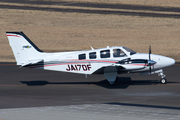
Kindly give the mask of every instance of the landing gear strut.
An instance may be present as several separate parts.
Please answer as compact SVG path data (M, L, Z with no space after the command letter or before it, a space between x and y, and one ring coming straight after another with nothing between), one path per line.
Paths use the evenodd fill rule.
M163 72L163 70L160 70L160 72L158 72L158 76L161 76L160 82L162 83L160 84L166 84L167 83L167 79L166 81L165 76L166 76Z

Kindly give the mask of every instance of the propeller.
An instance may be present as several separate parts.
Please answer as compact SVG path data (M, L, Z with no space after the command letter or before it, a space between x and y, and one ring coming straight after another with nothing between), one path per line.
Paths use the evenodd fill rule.
M149 61L152 61L151 60L151 44L149 47L149 59L148 64L149 64L149 71L151 75L151 62L150 63Z
M151 44L149 47L149 60L148 61L149 71L151 75L151 66L152 66L157 63L155 61L151 60Z
M151 60L151 44L149 47L149 60Z

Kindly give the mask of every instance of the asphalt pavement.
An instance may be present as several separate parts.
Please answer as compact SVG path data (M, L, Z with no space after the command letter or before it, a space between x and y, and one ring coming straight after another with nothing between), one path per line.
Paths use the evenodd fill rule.
M109 84L103 75L91 75L86 78L85 79L85 75L60 72L39 70L38 69L20 68L13 63L0 63L0 101L0 109L5 108L35 107L48 106L74 105L85 104L110 104L108 103L137 106L160 107L167 108L180 109L180 102L179 104L180 96L180 71L180 64L178 63L170 67L164 69L168 83L166 84L162 84L159 82L160 78L157 74L151 75L127 74L120 74L116 86L110 86Z
M118 81L116 86L110 86L109 84L103 75L92 75L87 78L84 75L67 73L41 70L24 68L20 68L13 63L0 63L0 120L37 120L41 119L46 120L52 119L71 120L91 120L89 119L98 120L107 120L111 119L116 120L157 120L172 119L176 120L180 119L180 81L179 77L180 63L174 65L163 70L167 76L168 83L162 85L159 81L160 77L156 75L123 74L119 75Z

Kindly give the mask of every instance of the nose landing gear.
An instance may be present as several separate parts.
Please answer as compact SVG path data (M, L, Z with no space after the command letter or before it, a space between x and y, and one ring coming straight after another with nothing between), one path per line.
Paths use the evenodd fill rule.
M158 76L161 76L161 79L160 80L161 84L166 84L167 83L167 79L166 81L165 77L166 76L163 72L163 70L161 70L158 72Z

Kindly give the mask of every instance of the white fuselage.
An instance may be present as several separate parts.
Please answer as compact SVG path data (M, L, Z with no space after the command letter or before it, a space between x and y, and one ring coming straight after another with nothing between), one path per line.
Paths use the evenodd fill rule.
M98 70L104 67L113 66L120 66L124 68L123 72L145 72L149 71L149 67L146 65L141 63L121 64L117 64L117 62L127 58L134 59L147 59L148 61L149 54L143 53L136 53L130 56L130 52L129 52L122 47L108 47L106 48L99 49L84 51L67 52L53 53L45 53L44 55L40 56L40 57L44 59L44 65L29 66L31 67L29 68L38 68L48 70L60 71L76 73L85 74L92 74L96 72ZM175 63L174 59L167 57L159 55L151 54L151 60L156 61L156 65L151 66L153 72L154 71L173 65ZM114 57L114 53L113 50L115 49L119 49L123 51L125 55L123 55L118 57ZM109 51L108 55L106 56L102 56L103 51ZM95 57L92 57L92 56L94 52ZM79 58L80 55L82 55L82 58ZM102 72L98 72L96 73L100 73Z

